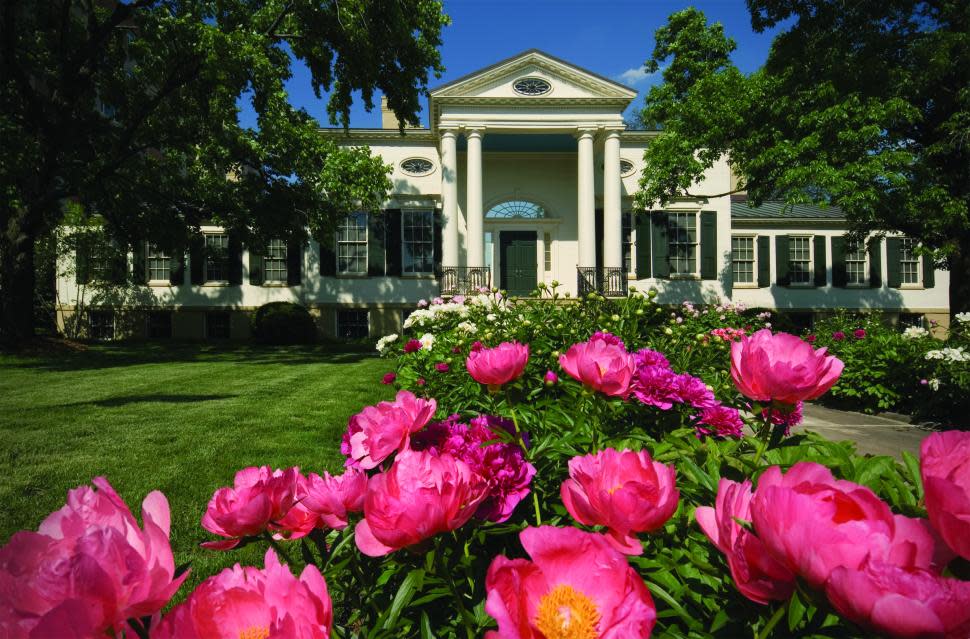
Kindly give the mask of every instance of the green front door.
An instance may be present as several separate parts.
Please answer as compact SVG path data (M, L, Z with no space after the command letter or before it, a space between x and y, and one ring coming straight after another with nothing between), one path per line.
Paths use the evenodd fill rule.
M537 235L535 231L501 231L499 235L500 239L500 276L501 288L511 295L529 295L537 286Z

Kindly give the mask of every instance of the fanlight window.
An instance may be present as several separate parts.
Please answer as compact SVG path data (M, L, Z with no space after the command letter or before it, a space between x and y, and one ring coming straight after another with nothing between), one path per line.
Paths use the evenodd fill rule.
M539 78L528 77L519 79L513 83L513 89L520 94L530 96L542 95L551 91L551 85L544 80Z
M512 200L498 204L490 209L487 213L485 217L495 219L519 218L524 219L540 219L546 217L546 211L539 205L532 202L521 200Z
M422 158L408 158L401 162L401 169L406 173L412 175L423 175L431 172L434 167L433 163L429 160Z

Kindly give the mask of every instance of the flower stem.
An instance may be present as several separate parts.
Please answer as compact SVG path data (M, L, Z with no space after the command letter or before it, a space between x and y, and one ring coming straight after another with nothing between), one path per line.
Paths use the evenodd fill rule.
M756 639L765 639L770 636L776 626L781 620L787 610L787 606L779 606L778 608L762 630L756 635Z
M436 540L434 551L434 562L436 565L439 576L444 578L451 594L459 610L460 616L466 633L467 639L475 639L474 621L463 602L440 550L440 538Z
M287 552L283 550L282 546L273 538L272 534L265 530L264 536L272 548L282 557L286 564L292 568L296 565L289 556Z

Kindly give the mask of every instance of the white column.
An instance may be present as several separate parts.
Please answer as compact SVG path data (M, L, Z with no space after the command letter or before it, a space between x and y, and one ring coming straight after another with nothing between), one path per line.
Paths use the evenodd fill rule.
M467 233L466 261L468 267L484 267L484 251L482 167L482 131L473 129L466 131L467 149L467 173L466 177L467 187L466 207Z
M578 133L577 211L578 217L579 267L594 267L596 263L595 195L594 188L593 131L580 129Z
M623 267L622 242L621 193L620 164L620 136L618 131L609 131L604 143L604 171L603 194L604 218L604 268L619 268Z
M458 259L459 249L458 208L457 172L457 155L456 132L451 130L444 130L441 134L441 157L442 179L441 191L442 203L443 227L442 231L443 243L441 260L443 267L454 267L459 266Z

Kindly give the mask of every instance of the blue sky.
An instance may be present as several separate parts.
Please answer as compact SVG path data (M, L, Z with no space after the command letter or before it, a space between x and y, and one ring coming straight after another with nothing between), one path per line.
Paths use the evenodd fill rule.
M440 79L430 83L434 87L531 48L537 48L599 74L627 84L641 93L630 108L637 108L650 85L660 78L643 73L642 64L652 53L655 32L673 12L692 5L704 11L710 21L722 22L727 34L738 42L733 61L743 71L753 71L765 62L772 37L769 33L757 34L752 31L744 0L701 0L691 3L656 0L445 0L445 12L452 17L452 24L443 31L442 59L446 70ZM308 70L296 63L293 77L286 86L292 103L304 108L324 126L329 126L324 100L317 100L311 91ZM351 115L351 127L381 127L379 105L369 114L356 99ZM243 105L242 122L251 126L254 117L247 105ZM422 123L427 126L427 119L422 112Z

